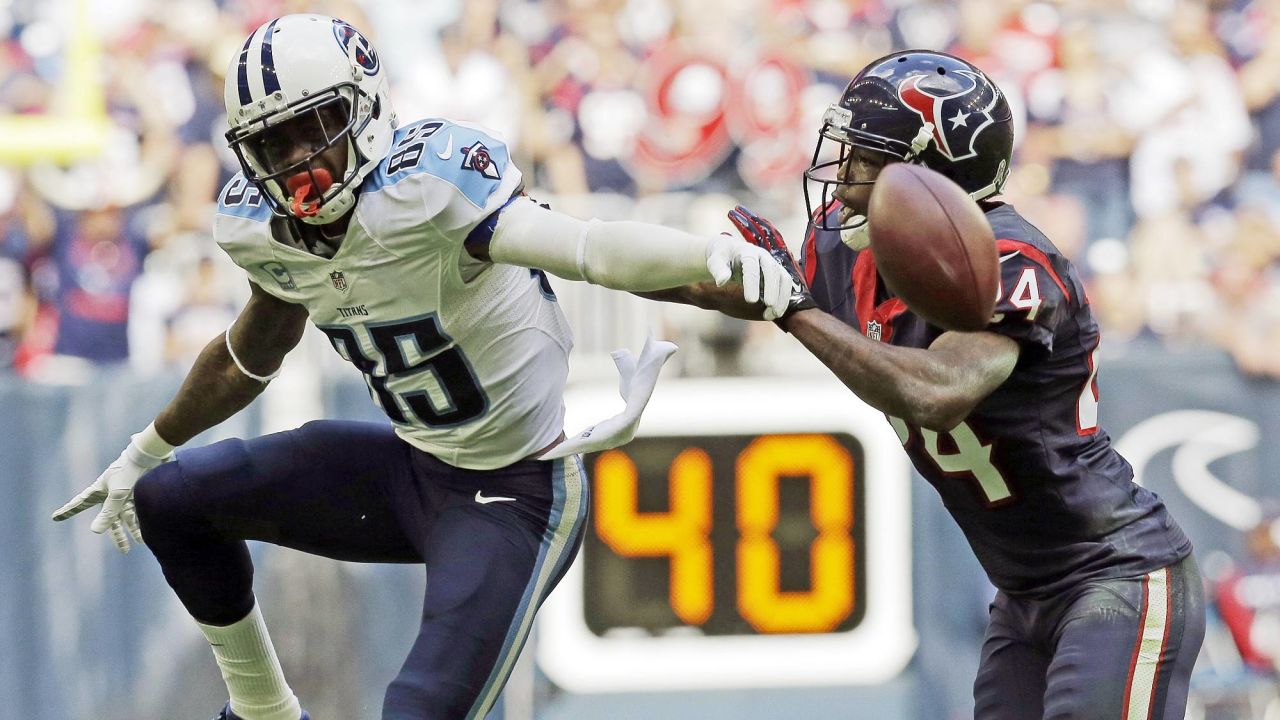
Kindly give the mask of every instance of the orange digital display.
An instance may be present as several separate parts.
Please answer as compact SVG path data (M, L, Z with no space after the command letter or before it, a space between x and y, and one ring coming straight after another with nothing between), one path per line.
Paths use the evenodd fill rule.
M623 448L588 456L585 463L592 480L592 522L583 557L585 621L593 633L639 632L656 635L694 631L705 635L806 634L851 630L863 615L864 541L860 471L864 452L856 439L846 434L771 434L767 435L687 437L640 437Z

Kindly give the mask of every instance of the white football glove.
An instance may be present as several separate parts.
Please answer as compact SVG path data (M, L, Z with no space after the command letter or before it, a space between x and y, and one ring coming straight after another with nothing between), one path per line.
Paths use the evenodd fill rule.
M540 460L548 460L614 448L630 442L633 438L644 410L655 388L662 365L678 350L674 343L654 339L650 333L638 359L627 349L616 350L611 354L619 372L619 391L626 404L622 413L596 423L578 432L539 457Z
M139 447L139 438L149 433L157 439L152 426L135 436L117 459L103 471L93 483L52 514L52 521L63 521L101 503L102 508L89 528L98 535L108 531L117 549L126 554L130 549L129 534L139 543L143 542L134 505L133 487L144 473L172 458L172 447L164 457L149 454ZM148 447L157 451L157 446L153 444ZM163 447L166 443L160 442L159 447Z
M785 314L792 295L792 282L787 270L781 265L765 250L748 243L744 240L725 234L716 237L709 243L707 253L707 266L717 286L722 286L735 276L735 271L740 272L744 300L749 303L763 302L766 306L765 318L775 318Z

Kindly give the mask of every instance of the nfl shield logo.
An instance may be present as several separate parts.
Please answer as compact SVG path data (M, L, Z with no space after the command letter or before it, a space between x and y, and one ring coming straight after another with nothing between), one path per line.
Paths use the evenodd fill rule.
M882 326L880 322L873 320L867 322L866 329L866 336L872 340L880 341L882 337Z
M343 292L348 291L348 285L343 272L341 271L334 271L329 274L333 287L337 290Z

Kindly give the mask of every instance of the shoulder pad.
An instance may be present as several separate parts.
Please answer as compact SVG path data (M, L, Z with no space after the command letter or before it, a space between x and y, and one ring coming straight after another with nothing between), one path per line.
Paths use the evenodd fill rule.
M258 187L244 177L242 173L237 173L224 187L218 196L217 213L263 222L268 222L272 216L272 212Z
M482 128L443 119L426 119L407 125L397 131L389 155L365 181L364 192L374 192L418 174L427 174L451 184L475 206L483 207L506 174L512 171L507 145Z

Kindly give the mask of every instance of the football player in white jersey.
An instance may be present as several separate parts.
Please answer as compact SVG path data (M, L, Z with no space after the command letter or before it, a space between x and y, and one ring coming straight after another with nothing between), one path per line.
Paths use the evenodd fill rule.
M233 58L225 81L230 143L244 170L221 191L214 227L215 240L249 276L252 294L234 324L204 349L176 396L93 484L53 515L59 521L101 504L91 529L110 533L121 550L145 536L168 581L211 645L230 693L221 720L296 720L307 717L283 675L252 591L252 567L244 540L260 540L342 560L423 563L429 575L421 629L401 672L387 690L382 715L386 720L482 718L495 701L529 632L534 613L577 553L587 507L587 486L577 452L624 442L671 346L619 364L632 389L623 421L563 443L563 402L571 333L542 272L640 293L704 280L741 280L743 297L771 318L785 310L792 290L786 271L765 252L734 236L701 237L645 223L582 221L539 206L522 194L522 178L502 141L478 127L438 118L396 126L378 54L360 32L336 18L302 13L275 19L255 30ZM361 373L391 425L326 420L250 440L234 439L174 454L174 449L248 405L263 389L300 338L308 317Z

